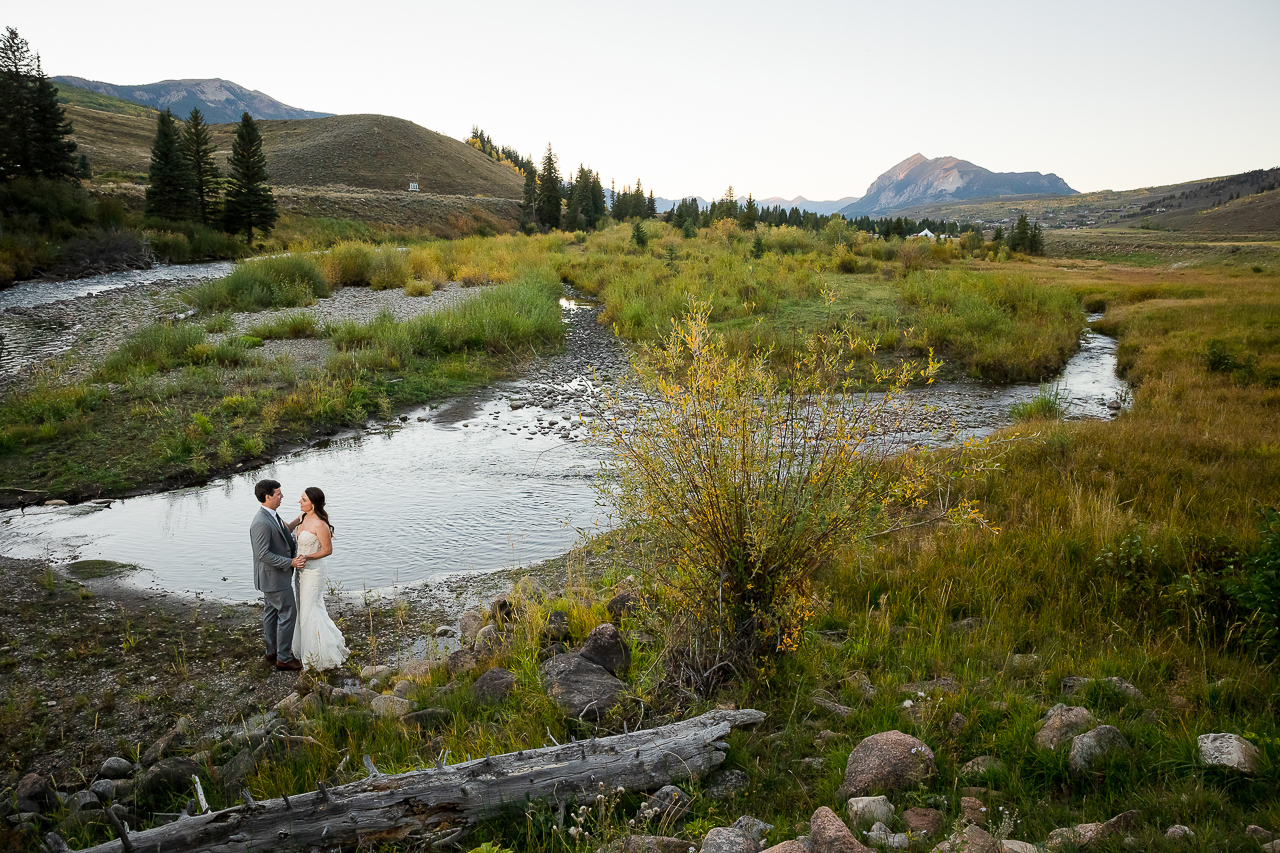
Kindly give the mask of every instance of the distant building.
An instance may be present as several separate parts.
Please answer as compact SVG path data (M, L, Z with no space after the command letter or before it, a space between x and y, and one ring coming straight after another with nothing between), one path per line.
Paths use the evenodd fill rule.
M932 239L936 236L933 232L926 228L912 236L917 237L924 237Z
M409 182L409 192L419 192L419 187L417 182Z

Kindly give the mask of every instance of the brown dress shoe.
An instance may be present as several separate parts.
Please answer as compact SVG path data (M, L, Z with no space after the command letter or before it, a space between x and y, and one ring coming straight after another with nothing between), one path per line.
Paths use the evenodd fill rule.
M275 667L277 670L288 671L296 671L304 669L300 660L293 659L286 662L276 662Z
M265 661L270 664L275 664L277 660L277 656L274 654L267 654L263 656Z

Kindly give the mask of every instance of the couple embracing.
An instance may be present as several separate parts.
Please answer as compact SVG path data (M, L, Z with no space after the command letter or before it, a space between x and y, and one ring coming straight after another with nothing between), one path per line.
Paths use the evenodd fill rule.
M331 554L333 529L325 508L325 496L319 488L307 487L299 501L301 514L291 522L285 523L277 511L283 499L280 483L268 478L255 484L255 496L262 507L254 514L250 529L254 560L255 587L262 592L264 600L263 629L267 662L274 664L277 670L300 670L305 666L317 670L330 669L344 664L349 652L340 631L327 614L323 597L326 580L324 558ZM295 571L298 593L295 599Z

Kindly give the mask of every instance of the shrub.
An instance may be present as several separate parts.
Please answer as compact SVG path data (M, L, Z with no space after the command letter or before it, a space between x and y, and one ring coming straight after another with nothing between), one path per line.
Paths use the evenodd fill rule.
M185 297L188 303L204 311L254 311L280 307L298 307L313 304L317 297L327 297L330 293L329 284L314 257L308 254L258 258L240 264L229 276L201 284L190 290Z
M635 408L632 393L606 392L604 415L596 421L596 438L609 452L599 492L623 526L637 527L673 556L653 567L652 589L660 591L653 624L668 637L669 674L704 696L732 674L752 670L759 658L794 649L812 612L811 589L814 576L845 543L869 532L879 507L892 493L910 499L919 476L881 466L888 447L877 448L872 435L895 415L895 395L864 399L861 409L847 404L842 393L830 393L832 378L842 373L855 341L821 340L784 391L763 359L728 357L723 340L709 330L710 304L696 302L663 342L643 347L636 364L644 407ZM922 371L906 366L889 382L896 388L937 366Z
M374 254L371 267L369 282L371 288L375 290L402 288L410 279L410 272L408 260L404 252L393 249L382 249Z
M350 241L337 244L323 255L320 263L326 278L332 287L337 287L369 284L373 268L373 250L367 243Z
M156 323L141 329L132 335L113 353L106 358L96 374L101 381L121 381L132 374L145 374L169 370L192 362L193 358L201 361L212 355L212 347L206 351L198 348L207 347L204 330L196 325Z
M1016 403L1011 407L1009 413L1011 418L1018 422L1032 420L1057 420L1062 418L1065 412L1065 408L1063 395L1057 387L1049 388L1041 384L1036 396L1029 400Z
M1246 612L1252 614L1246 630L1246 639L1261 651L1275 650L1280 644L1280 515L1274 507L1262 511L1259 543L1252 556L1244 562L1239 573L1224 583L1225 592Z
M190 243L184 234L165 231L146 231L144 235L144 239L151 253L159 260L169 263L185 263L191 259L191 248Z
M434 292L434 287L433 282L419 279L415 279L408 282L404 287L404 291L406 295L414 297L427 296Z
M249 335L259 339L289 339L312 338L318 336L318 329L315 318L312 314L304 313L294 313L274 318L269 321L255 325L248 330Z

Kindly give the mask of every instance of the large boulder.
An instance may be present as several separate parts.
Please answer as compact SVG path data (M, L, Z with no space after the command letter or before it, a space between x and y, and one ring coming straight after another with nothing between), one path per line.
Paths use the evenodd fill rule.
M599 665L617 677L625 672L630 664L631 653L616 626L610 623L602 623L594 628L588 636L580 652L583 658Z
M934 848L937 853L996 853L1003 853L1002 844L980 827L973 825L967 825L960 834L953 835L946 841Z
M370 707L377 715L387 717L401 717L413 711L413 704L410 700L391 695L379 695L370 700Z
M1128 830L1134 826L1140 817L1140 812L1131 809L1103 823L1087 823L1068 828L1055 829L1049 835L1046 841L1047 848L1052 851L1061 849L1078 850L1088 849L1103 840Z
M624 591L614 596L606 605L606 609L611 619L615 624L620 623L621 619L628 615L638 602L637 598L632 592Z
M34 772L27 774L20 779L14 792L19 812L46 812L58 804L55 790L48 778Z
M117 756L113 756L106 759L101 766L98 775L102 778L114 780L127 778L133 775L134 769L133 764L126 759Z
M1091 712L1082 707L1070 707L1060 703L1052 707L1043 718L1041 727L1035 738L1036 745L1045 749L1053 749L1092 727L1096 722Z
M1072 774L1078 776L1087 773L1093 762L1106 755L1117 751L1130 749L1130 745L1117 728L1109 725L1102 725L1073 738L1068 760L1069 769Z
M903 826L914 836L926 836L931 839L942 837L945 820L942 812L935 809L919 807L913 807L904 811L902 815Z
M1247 774L1256 774L1260 768L1261 753L1252 743L1237 735L1228 733L1212 733L1198 736L1198 744L1201 762L1209 766L1223 767Z
M815 811L810 820L810 832L809 839L813 853L872 853L869 848L859 842L841 819L831 809L824 806Z
M472 685L472 693L479 701L496 703L505 700L515 685L516 679L513 673L506 669L499 667L492 667L479 677Z
M888 793L913 787L936 773L933 751L922 741L896 730L870 735L856 746L849 756L846 767L844 783L837 795L842 798Z
M588 660L576 653L567 653L554 656L542 664L540 668L544 689L567 716L593 721L597 721L610 709L618 703L618 696L625 685L601 666Z
M467 611L462 614L459 621L459 630L462 641L464 645L473 641L485 621L485 617L474 611Z
M544 636L553 643L569 641L571 635L570 616L567 611L560 609L548 613L547 625L544 631Z

